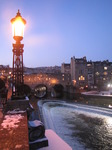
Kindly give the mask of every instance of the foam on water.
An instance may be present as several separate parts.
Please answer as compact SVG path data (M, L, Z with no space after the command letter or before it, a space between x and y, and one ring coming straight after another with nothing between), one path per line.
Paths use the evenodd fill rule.
M109 143L109 146L112 146L111 142L110 142L112 139L112 110L109 109L96 107L84 105L76 105L64 103L54 102L48 102L43 105L43 112L45 117L47 128L51 128L52 129L64 140L74 149L80 150L84 150L84 149L88 150L93 148L94 145L95 147L96 148L101 148L105 149ZM104 131L105 136L104 138L102 131L103 133ZM92 145L91 143L91 139L93 143ZM104 143L101 142L104 141ZM96 143L99 142L99 144ZM95 139L96 137L96 141Z

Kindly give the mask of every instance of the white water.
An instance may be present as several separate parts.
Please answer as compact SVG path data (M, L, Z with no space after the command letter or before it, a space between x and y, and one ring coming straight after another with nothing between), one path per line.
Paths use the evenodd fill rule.
M95 127L96 133L97 134L98 133L98 140L101 140L101 144L102 144L102 140L106 142L104 144L103 147L104 150L106 146L107 147L108 144L106 140L103 136L102 132L106 133L106 135L108 139L108 141L112 139L112 110L110 109L96 107L84 105L74 104L69 104L61 102L57 101L59 102L48 102L43 105L43 111L44 119L46 127L55 130L56 133L72 147L73 149L82 150L87 149L85 150L94 149L93 147L94 146L90 144L91 140L89 143L89 145L88 147L88 142L85 142L85 139L83 139L85 135L87 134L83 133L84 136L78 136L76 136L82 132L91 130L91 124L90 126L91 121L94 123L94 120L98 119L98 123L101 119L101 125L97 125L97 121L96 120L96 124L93 124L93 130ZM96 144L99 141L95 140L97 141L94 141L98 149L101 146ZM93 141L95 137L92 135ZM93 134L95 134L90 132L89 134ZM100 139L99 137L100 135L101 137ZM90 121L88 120L89 118L90 120ZM105 131L102 130L105 129ZM92 137L89 135L86 138L89 136Z

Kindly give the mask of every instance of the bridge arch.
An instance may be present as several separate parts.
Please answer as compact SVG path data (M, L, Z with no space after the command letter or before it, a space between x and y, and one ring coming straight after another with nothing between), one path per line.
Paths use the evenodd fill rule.
M21 85L17 87L19 92L24 94L24 96L28 96L28 98L31 94L31 89L29 85L25 84Z
M34 91L34 96L38 98L42 98L46 96L47 94L47 86L44 84L39 84L35 86Z
M0 90L5 87L5 84L4 79L3 81L0 77Z
M64 87L62 84L56 84L52 87L51 92L51 97L60 98L62 98L63 97Z

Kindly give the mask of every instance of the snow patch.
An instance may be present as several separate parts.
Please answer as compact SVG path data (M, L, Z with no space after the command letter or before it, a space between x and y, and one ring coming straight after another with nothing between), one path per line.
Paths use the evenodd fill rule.
M1 125L4 129L10 130L12 128L17 128L18 126L19 121L20 123L20 119L24 118L22 117L25 117L20 114L15 114L17 115L7 115L5 116L3 121Z
M16 114L25 113L26 111L21 110L18 108L11 111L8 111L7 114Z
M16 145L15 148L18 149L22 147L22 145Z

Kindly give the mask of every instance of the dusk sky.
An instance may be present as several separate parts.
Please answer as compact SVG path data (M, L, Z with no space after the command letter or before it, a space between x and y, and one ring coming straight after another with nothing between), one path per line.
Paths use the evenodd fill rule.
M86 56L88 60L94 60L92 61L101 60L107 60L112 61L112 0L0 0L0 64L6 65L10 65L12 68L12 55L13 57L12 49L12 45L15 41L13 40L12 33L12 29L10 20L15 17L18 10L19 9L22 16L27 22L25 29L24 38L22 42L24 45L24 54L23 52L24 60L24 65L27 67L56 66L55 65L61 66L62 62L70 63L71 57L75 56L76 58L80 58Z

